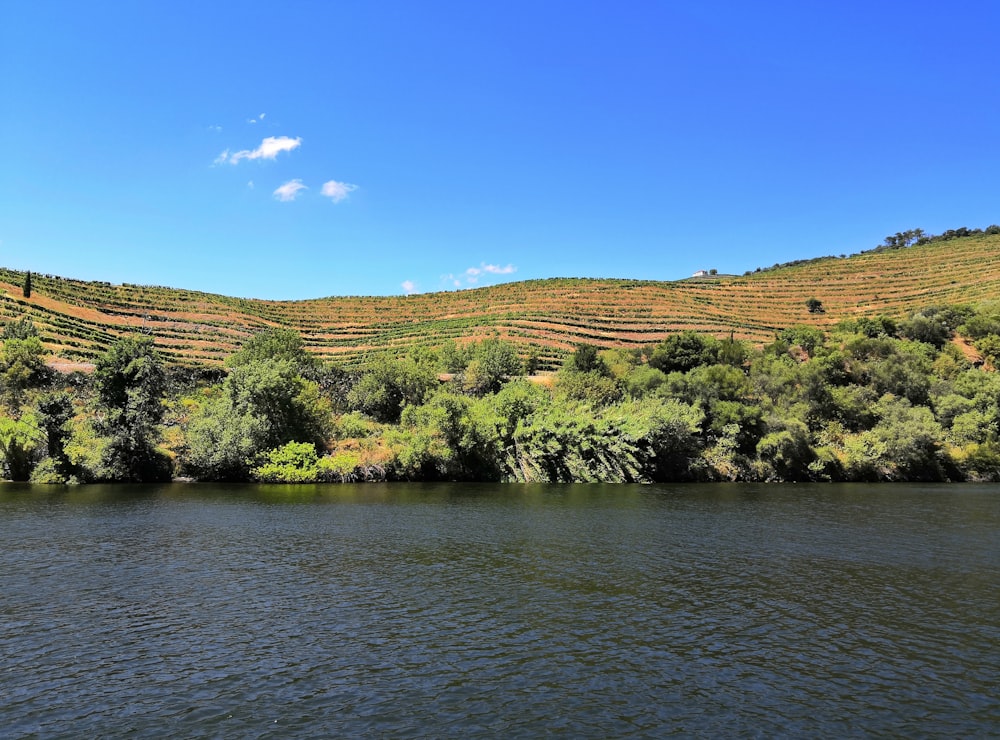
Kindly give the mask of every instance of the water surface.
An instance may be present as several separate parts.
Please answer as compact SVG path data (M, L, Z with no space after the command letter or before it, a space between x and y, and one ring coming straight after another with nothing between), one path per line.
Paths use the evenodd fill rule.
M660 486L391 485L349 486L0 487L0 723L4 737L213 737L368 736L372 737L703 736L995 735L1000 731L1000 488L992 486L732 485Z

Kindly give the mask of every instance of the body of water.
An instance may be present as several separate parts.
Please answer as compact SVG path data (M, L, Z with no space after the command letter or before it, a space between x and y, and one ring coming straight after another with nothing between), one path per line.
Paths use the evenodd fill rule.
M394 484L351 486L0 487L0 737L450 737L859 736L998 736L1000 729L1000 490L994 486L844 485L528 486Z

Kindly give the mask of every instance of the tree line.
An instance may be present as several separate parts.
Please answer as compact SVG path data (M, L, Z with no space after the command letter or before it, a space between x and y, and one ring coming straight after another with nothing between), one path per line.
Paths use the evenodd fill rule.
M927 307L902 320L886 316L843 321L828 332L802 325L785 328L763 347L686 331L645 347L606 349L579 344L556 373L536 376L537 356L520 356L515 346L499 337L373 357L358 370L327 364L306 350L300 337L290 330L272 329L248 339L220 370L166 367L149 335L122 337L98 359L94 373L57 374L45 365L46 349L29 319L7 322L0 335L0 473L7 479L51 483L167 480L176 477L210 481L310 482L375 480L588 481L627 482L724 480L761 481L1000 480L1000 376L994 370L1000 360L1000 305Z
M1000 235L1000 225L993 224L985 228L975 228L961 227L954 229L949 229L939 234L929 234L920 228L906 230L886 236L883 242L870 249L862 250L857 254L877 253L902 249L910 247L950 241L955 239L979 236L991 236ZM776 263L770 267L758 267L752 271L748 270L744 272L744 276L767 271L802 265L824 260L837 258L833 255L795 260L782 263ZM847 258L847 254L840 254L840 259Z

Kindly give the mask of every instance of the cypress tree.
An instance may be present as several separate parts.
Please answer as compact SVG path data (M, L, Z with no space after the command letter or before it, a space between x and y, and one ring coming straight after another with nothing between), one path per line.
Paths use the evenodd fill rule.
M30 271L27 271L23 286L23 296L26 298L30 298L32 289L31 282L31 275Z

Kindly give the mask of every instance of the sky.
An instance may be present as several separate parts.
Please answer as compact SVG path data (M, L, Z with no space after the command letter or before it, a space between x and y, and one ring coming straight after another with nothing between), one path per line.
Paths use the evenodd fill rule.
M1000 61L995 49L1000 7L994 0L828 2L508 0L503 2L343 0L226 3L0 0L0 266L81 279L171 286L234 296L279 299L434 292L546 277L603 277L674 280L705 268L733 274L790 260L869 249L894 232L919 227L930 233L1000 223Z

